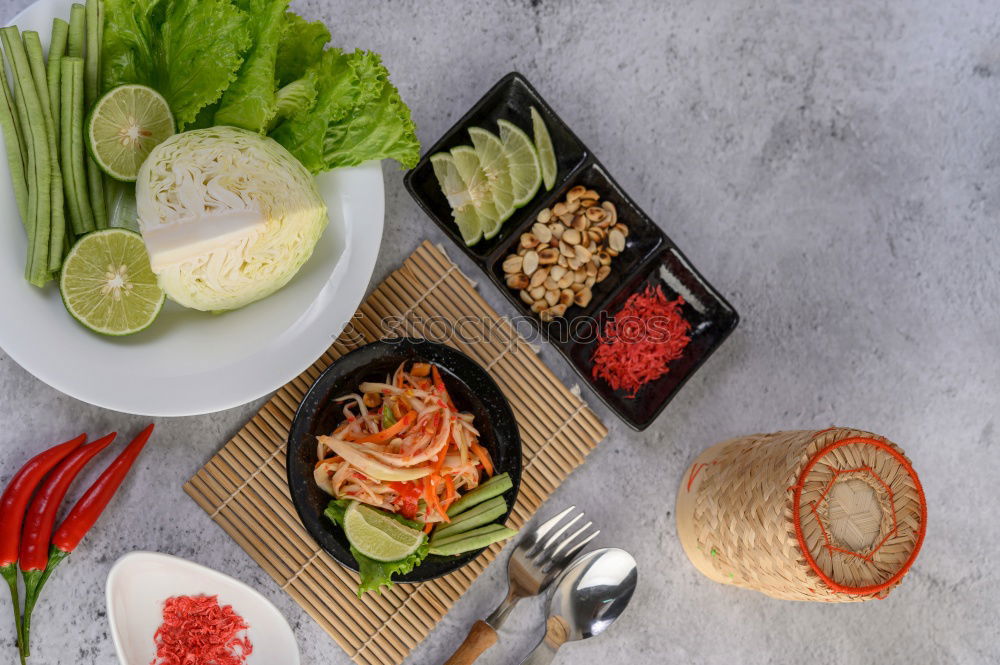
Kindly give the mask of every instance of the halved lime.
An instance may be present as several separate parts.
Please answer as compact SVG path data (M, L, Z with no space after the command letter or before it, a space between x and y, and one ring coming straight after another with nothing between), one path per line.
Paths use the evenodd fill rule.
M362 554L377 561L387 562L401 560L414 553L424 541L425 536L422 531L405 526L388 515L354 500L345 512L344 523L345 534L350 544Z
M515 209L514 203L513 184L510 175L507 158L503 151L503 144L496 135L484 129L471 126L468 130L482 169L488 181L493 202L501 224L509 218ZM500 227L499 223L490 233L486 233L486 239L494 236Z
M468 246L477 242L482 236L482 225L467 188L459 173L452 155L446 152L433 154L430 159L434 172L445 196L452 210L452 215L463 239Z
M494 202L488 179L482 167L476 152L471 146L456 146L451 151L456 167L466 186L481 223L483 235L487 238L493 237L499 229L501 222L500 215Z
M76 242L64 260L60 280L60 289L65 307L73 317L89 329L102 334L118 336L139 332L149 326L157 316L165 300L165 295L158 285L156 277L151 269L147 251L140 235L126 229L112 228L89 233Z
M503 151L507 157L513 186L514 201L515 207L521 207L528 203L536 194L542 182L541 171L537 154L534 144L525 132L509 121L502 119L498 121L499 135L503 145Z
M538 155L542 176L546 191L551 190L555 184L557 172L557 164L554 149L550 135L542 117L535 107L531 107L530 112L532 123L534 142Z
M88 119L87 128L89 150L95 161L103 171L113 178L124 181L135 182L140 167L154 147L175 133L174 120L168 104L162 95L147 86L131 84L117 87L108 92L97 101Z

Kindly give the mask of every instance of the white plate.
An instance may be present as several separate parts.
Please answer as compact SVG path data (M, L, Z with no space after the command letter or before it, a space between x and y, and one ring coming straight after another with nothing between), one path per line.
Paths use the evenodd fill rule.
M299 653L294 636L287 622L277 609L259 593L243 583L213 570L177 557L152 552L135 552L121 557L114 565L108 575L106 587L107 609L112 637L121 665L149 665L155 657L154 634L161 624L163 604L166 599L180 595L217 595L220 606L230 605L249 625L247 633L253 647L251 655L247 658L247 665L299 665Z
M379 162L322 174L316 181L329 209L330 223L309 261L287 286L270 297L243 309L219 315L187 310L168 301L157 321L147 330L126 338L106 338L84 329L65 311L55 282L40 290L23 280L27 241L15 203L6 157L0 158L0 346L21 366L52 387L86 402L123 412L155 416L181 416L213 412L246 403L280 387L306 369L336 339L358 307L366 291L378 254L384 222L384 183ZM53 17L68 18L72 0L40 0L15 17L10 24L38 31L47 46Z

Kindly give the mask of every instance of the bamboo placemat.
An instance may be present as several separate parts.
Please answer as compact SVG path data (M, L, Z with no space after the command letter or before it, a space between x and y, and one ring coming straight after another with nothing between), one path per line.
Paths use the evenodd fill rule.
M512 406L523 441L523 469L519 497L508 522L519 529L567 476L606 435L607 430L585 403L556 378L509 322L499 316L476 291L473 284L441 250L425 242L362 303L350 325L321 358L275 394L251 420L183 488L359 665L395 665L402 662L501 550L501 544L492 545L485 554L453 574L422 584L397 584L380 596L369 594L360 599L356 596L357 576L320 550L299 522L289 496L285 468L285 444L292 417L309 386L333 360L356 347L393 334L428 332L472 357L490 371ZM453 328L462 332L444 339L444 332Z

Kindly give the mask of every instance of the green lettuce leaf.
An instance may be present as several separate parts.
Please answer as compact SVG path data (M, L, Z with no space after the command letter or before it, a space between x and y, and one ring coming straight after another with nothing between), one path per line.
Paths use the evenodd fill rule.
M153 76L153 32L151 14L161 0L104 0L105 22L102 46L102 85L105 90L127 83L151 81Z
M215 125L230 125L262 133L266 132L277 111L275 67L279 44L284 28L283 21L289 0L239 0L238 4L249 17L252 44L234 81L225 91L214 119Z
M217 101L236 76L251 41L247 14L227 0L105 0L106 21L102 49L104 59L103 78L105 89L128 83L140 83L157 89L167 99L180 129L193 122L201 109Z
M319 61L323 54L325 46L331 39L330 32L322 21L310 22L289 11L285 15L280 43L278 47L275 70L275 77L279 86L283 86L303 77L310 66Z
M378 98L353 111L350 117L328 126L324 144L323 156L326 169L357 165L369 160L388 158L394 159L405 168L413 168L419 159L420 145L416 135L416 128L410 117L410 112L394 86L387 81Z
M323 146L327 126L331 121L344 119L361 99L363 88L358 72L358 64L353 54L345 54L340 49L332 48L323 53L321 60L310 67L306 75L314 77L317 87L317 98L308 113L301 113L280 124L270 135L294 155L313 173L326 170L323 158Z
M280 88L276 94L276 112L271 122L271 128L287 119L308 111L314 104L318 94L317 79L314 72L309 72L304 76Z
M358 50L347 55L338 49L330 49L323 53L323 58L308 70L317 77L318 92L316 101L307 113L300 113L278 126L272 135L314 173L344 166L353 166L372 159L394 158L407 168L415 165L419 157L419 145L409 111L392 84L378 54Z
M382 587L392 587L392 575L409 573L425 559L429 551L429 544L425 536L424 540L415 553L404 559L392 562L380 562L369 558L359 552L351 545L350 550L359 567L360 584L357 593L360 598L365 592L374 591L381 594ZM331 501L325 511L325 515L343 529L345 511L352 501L342 499ZM424 526L420 523L394 514L390 516L408 527L420 529Z

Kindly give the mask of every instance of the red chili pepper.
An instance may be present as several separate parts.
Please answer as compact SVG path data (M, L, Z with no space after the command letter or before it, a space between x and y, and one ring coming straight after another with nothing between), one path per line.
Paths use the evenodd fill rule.
M51 559L57 555L57 551L63 554L59 560L73 551L100 516L121 484L150 437L154 427L151 423L135 438L107 468L97 480L78 501L53 535L52 544L54 549L50 554L50 567L54 567Z
M71 484L89 461L106 448L116 438L116 433L112 433L74 450L45 480L34 496L24 519L19 554L19 566L22 572L43 571L48 563L49 546L57 511Z
M85 441L86 435L82 434L76 438L53 447L33 457L14 475L0 499L0 573L9 586L13 602L17 642L20 648L22 642L21 621L16 571L20 534L25 512L32 494L43 477L64 458Z
M25 586L25 598L22 625L22 646L24 657L30 656L30 623L32 612L41 590L48 578L49 546L57 511L72 482L88 462L107 447L115 439L116 433L112 433L73 451L47 478L35 494L25 516L20 545L19 564Z

